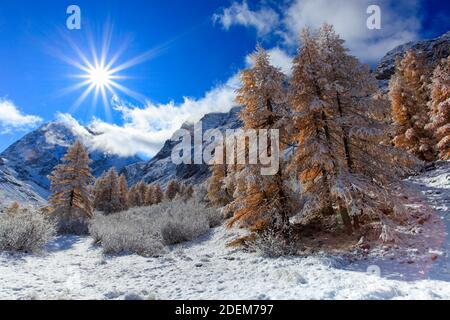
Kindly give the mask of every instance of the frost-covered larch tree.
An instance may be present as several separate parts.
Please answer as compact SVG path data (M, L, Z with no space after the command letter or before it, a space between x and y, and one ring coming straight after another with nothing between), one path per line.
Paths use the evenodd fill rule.
M133 208L134 207L143 207L145 204L145 196L147 189L147 185L142 181L138 182L138 183L131 187L128 193L128 203L129 207Z
M154 190L154 186L152 185L148 185L145 194L144 201L146 206L150 206L154 204L154 194L153 196Z
M166 187L165 198L168 200L174 200L175 198L180 192L181 187L178 181L174 180L171 180L168 184L167 189Z
M119 178L115 168L111 168L99 178L97 180L94 187L94 205L95 209L101 211L106 214L114 213L123 210L123 204L121 203L119 183Z
M397 129L396 135L392 142L398 147L404 149L418 157L422 160L431 161L435 159L433 144L432 133L425 128L429 122L428 101L429 103L429 92L428 88L430 75L429 69L426 64L423 54L410 50L406 54L403 59L398 59L396 65L396 72L389 84L389 90L392 106L392 116Z
M427 128L433 132L437 142L436 148L439 154L439 158L445 160L450 160L450 56L446 59L442 60L441 64L434 70L431 87L431 99L430 106L431 122Z
M194 189L192 185L183 185L182 189L181 194L183 198L183 199L188 200L192 198L194 194Z
M162 202L164 197L164 194L160 185L158 184L154 184L153 187L153 202L154 204L158 204Z
M208 181L208 198L212 204L217 207L222 207L230 203L232 199L228 193L225 187L224 180L227 174L227 169L225 164L217 164L212 166L212 172L211 176Z
M235 173L243 186L241 192L236 192L234 201L229 206L236 208L233 218L228 222L230 227L236 224L249 228L256 231L269 228L286 235L289 228L289 220L290 210L288 193L284 182L283 169L278 170L275 175L261 175L262 165L251 164L244 167ZM244 107L239 115L244 124L244 129L277 129L281 131L279 135L283 138L283 129L288 113L286 82L286 76L277 68L270 64L268 53L258 45L256 52L252 56L254 65L241 73L242 86L237 91L237 102ZM279 149L283 150L284 146L281 142ZM268 154L271 149L270 143L268 143Z
M54 210L66 215L80 215L84 218L92 218L92 209L93 203L91 193L91 186L94 180L89 166L90 162L88 153L80 141L76 141L68 150L66 154L62 159L62 164L56 166L49 178L51 182L51 186L52 194L49 200Z
M207 192L208 198L212 205L218 207L223 207L229 204L233 199L232 194L233 192L228 189L225 180L230 173L230 169L226 163L226 148L223 148L222 159L222 163L217 163L212 165L211 172L211 176L208 180L207 186Z
M122 173L119 177L118 183L119 191L119 200L121 207L121 211L124 211L128 209L128 191L129 193L128 183L125 175L123 174Z
M367 66L361 65L357 59L349 55L343 45L344 41L334 32L332 26L324 24L315 35L306 28L302 33L302 45L294 62L293 76L291 82L290 100L296 116L296 126L293 137L299 144L290 167L298 173L302 188L303 207L298 218L305 219L339 213L348 231L352 232L354 228L359 228L360 222L363 218L380 220L382 227L382 239L388 241L393 240L391 227L392 223L387 214L394 209L398 210L391 187L395 184L397 175L404 171L403 165L408 163L410 157L403 157L402 153L391 147L382 144L385 133L385 125L372 114L379 106L376 97L377 89L376 82Z

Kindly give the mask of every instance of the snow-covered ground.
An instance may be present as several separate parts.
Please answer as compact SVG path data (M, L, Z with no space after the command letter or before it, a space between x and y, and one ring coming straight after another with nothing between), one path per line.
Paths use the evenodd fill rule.
M410 248L398 256L377 254L376 250L364 259L350 262L343 258L332 258L322 257L266 259L253 254L226 248L225 243L234 237L233 233L221 227L213 230L207 235L195 242L172 247L166 255L158 258L147 258L136 256L105 257L89 238L61 237L48 246L48 253L38 256L21 256L5 254L0 254L0 299L219 299L450 299L450 260L448 255L450 247L449 235L450 225L450 162L440 163L439 168L409 180L409 184L418 190L416 197L410 200L430 211L432 218L424 225L420 235L422 245L416 249Z

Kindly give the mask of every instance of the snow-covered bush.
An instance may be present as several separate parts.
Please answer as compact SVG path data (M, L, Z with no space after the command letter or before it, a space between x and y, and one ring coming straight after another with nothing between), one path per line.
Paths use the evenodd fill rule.
M58 234L86 235L89 234L89 221L82 210L72 209L71 210L65 209L56 209L51 215L56 225L57 230Z
M283 256L287 256L296 255L298 251L296 245L293 241L293 237L288 237L289 240L287 240L278 232L267 230L262 232L255 235L255 239L248 243L248 248L252 251L254 251L258 254L264 257L273 258L278 258Z
M144 256L152 256L160 254L165 249L158 231L159 226L150 218L141 212L145 208L138 208L136 209L130 209L129 211L106 216L99 213L95 214L90 226L90 233L96 242L101 244L105 253L109 254L134 253Z
M201 184L194 187L193 200L200 203L204 204L208 204L210 202L208 196L208 190L205 184Z
M31 208L22 208L10 213L0 215L0 251L26 252L27 253L39 251L46 243L53 239L56 233L56 229L54 223L49 220L46 216Z
M190 201L194 203L198 207L203 209L207 217L209 222L210 228L214 228L220 226L224 221L224 216L222 210L212 207L208 197L208 191L205 185L199 185L194 187L194 191L192 199Z
M224 217L222 211L212 207L206 207L208 208L204 208L206 217L207 217L210 229L211 228L215 228L221 225L224 221Z
M161 229L161 233L165 243L169 245L193 240L198 237L206 233L210 227L210 222L209 218L211 215L210 209L206 208L197 202L191 201L186 202L180 201L172 201L167 209L166 213L160 217Z
M99 213L95 214L90 226L90 233L95 242L99 243L103 246L105 253L135 253L147 256L161 254L164 250L164 246L192 240L206 233L211 226L217 225L220 214L214 209L208 208L204 205L191 200L186 202L180 199L162 203L148 207L133 208L127 211L105 216Z

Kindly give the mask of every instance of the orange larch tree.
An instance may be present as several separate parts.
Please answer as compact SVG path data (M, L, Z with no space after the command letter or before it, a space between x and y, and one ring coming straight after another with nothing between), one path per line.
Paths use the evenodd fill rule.
M261 230L267 228L271 228L285 235L289 229L289 220L290 212L289 199L283 175L283 164L275 175L261 175L261 164L256 165L252 164L244 167L236 172L243 187L239 189L243 192L238 192L230 206L237 209L229 223L230 227L238 223L253 230ZM240 116L244 124L244 129L276 129L282 131L280 135L283 140L283 133L284 123L287 119L289 110L287 102L286 77L280 70L270 64L268 53L258 45L256 52L252 56L254 65L241 73L242 86L237 92L237 102L243 106ZM281 142L280 147L282 151L284 146ZM267 145L269 150L271 146Z
M436 141L437 141L436 148L439 154L439 158L445 160L450 160L450 57L443 60L439 66L434 70L431 87L431 100L430 105L431 123L428 127L434 134Z
M389 90L392 106L392 115L394 123L397 127L397 132L393 142L397 147L404 149L423 160L430 161L435 159L432 136L432 132L426 129L429 120L428 103L430 98L428 89L430 74L429 69L422 54L409 49L403 59L397 59L396 72L390 82Z

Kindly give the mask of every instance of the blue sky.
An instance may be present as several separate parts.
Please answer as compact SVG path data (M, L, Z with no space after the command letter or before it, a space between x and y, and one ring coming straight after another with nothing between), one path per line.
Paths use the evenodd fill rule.
M196 120L208 111L227 111L233 104L233 91L239 83L236 74L248 64L248 57L258 41L271 52L273 62L288 74L291 56L295 53L298 30L307 25L314 27L326 21L334 24L353 53L362 60L373 65L386 51L401 43L411 40L435 37L449 30L450 10L445 1L384 0L380 1L352 0L345 1L327 0L254 1L184 0L153 1L143 0L44 0L36 1L26 0L2 1L0 5L0 151L29 131L43 123L56 119L70 123L82 132L82 125L88 125L105 135L91 142L94 147L126 155L137 153L150 157L179 125L186 120ZM75 110L74 105L84 89L62 94L65 88L78 84L82 81L72 76L81 72L62 57L81 62L71 43L76 45L91 60L90 47L100 50L106 27L112 29L109 60L115 53L125 48L116 65L124 63L137 56L150 52L135 65L117 73L128 78L116 80L122 85L140 94L138 98L119 92L114 106L110 105L110 119L101 99L94 103L92 94ZM382 30L369 30L364 26L368 16L365 11L369 4L379 4L382 10ZM79 5L82 13L82 30L68 30L66 26L66 8L72 4Z

